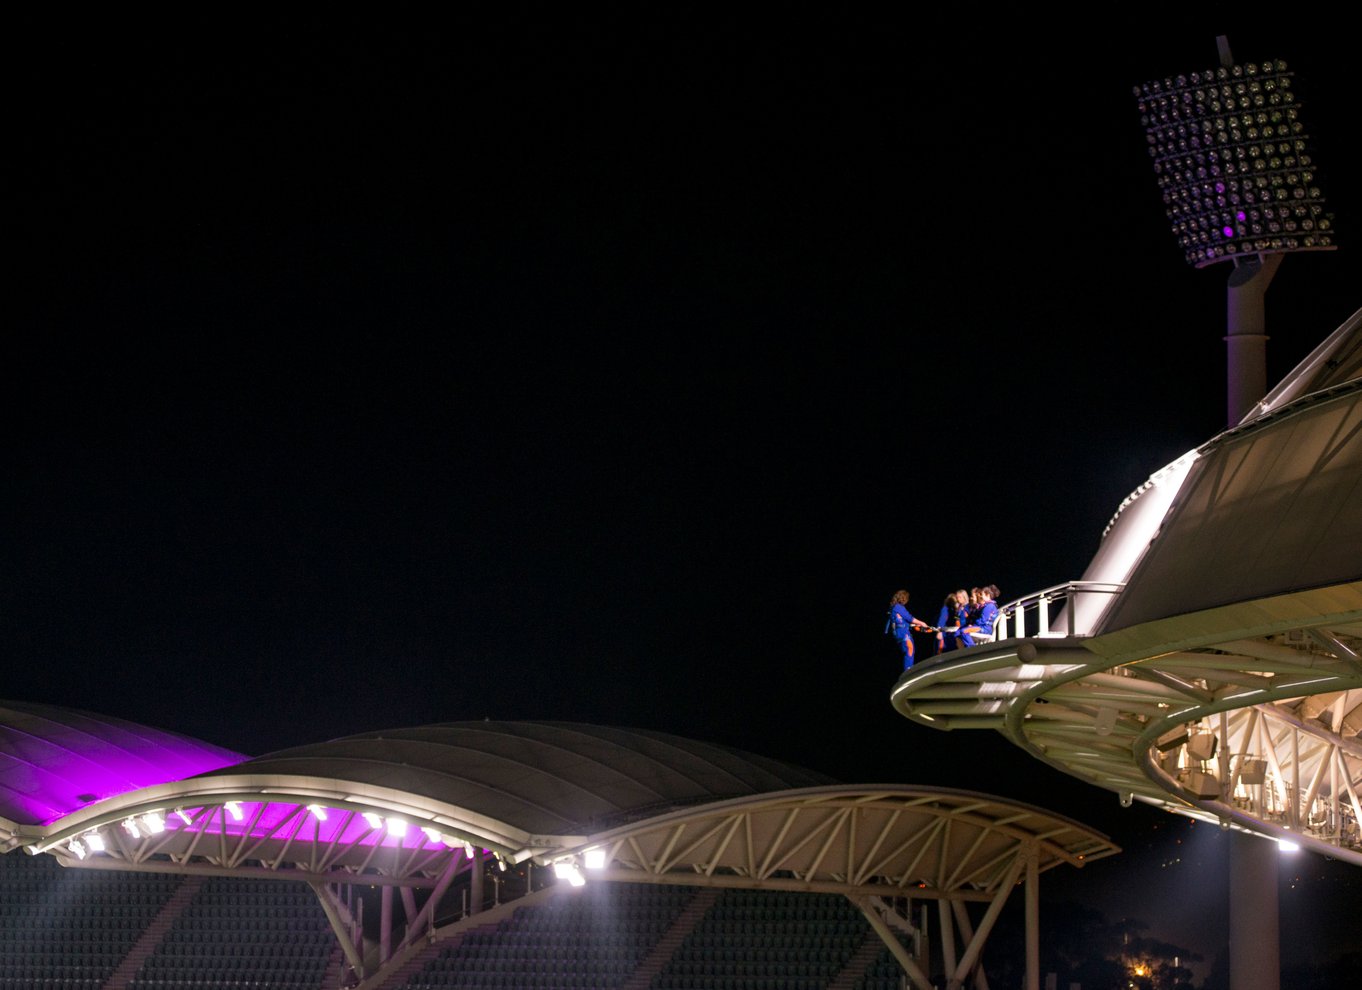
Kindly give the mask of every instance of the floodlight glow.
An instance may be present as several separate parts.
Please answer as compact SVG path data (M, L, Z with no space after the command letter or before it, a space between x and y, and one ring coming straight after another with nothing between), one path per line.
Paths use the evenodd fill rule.
M148 835L161 833L165 831L165 820L163 816L160 812L153 811L143 815L141 821Z
M502 857L498 856L496 858L499 871L504 872L507 870L507 863Z
M1300 851L1300 845L1292 840L1278 838L1277 841L1280 851L1286 853L1293 853Z
M176 808L174 814L187 826L191 825L192 821L189 815L185 812L183 808Z
M78 859L82 860L86 858L87 852L85 845L77 839L74 839L69 842L68 847L71 853L75 855Z
M570 861L559 861L554 863L554 872L556 879L567 880L572 887L582 887L586 881L576 864Z
M235 801L226 801L224 807L234 820L239 822L243 820L243 811L239 802Z
M381 816L374 812L363 812L362 816L366 823L371 829L376 830L383 828L383 820Z
M1334 249L1333 215L1326 212L1316 177L1310 138L1300 120L1300 104L1292 92L1293 74L1279 61L1237 65L1146 83L1133 89L1171 228L1189 263L1197 267L1246 256L1295 251Z
M470 860L474 858L474 848L470 842L465 841L464 846L464 850L466 857Z
M91 852L101 852L105 851L106 847L102 834L97 831L92 831L87 833L83 837L85 842Z
M323 822L327 820L328 816L325 807L315 804L309 804L307 809L317 820Z
M133 818L130 817L122 821L122 826L133 839L139 839L141 835L136 822Z
M389 834L395 837L402 838L406 836L408 828L408 823L403 819L395 817L389 817L387 824Z
M428 826L423 826L422 831L425 835L428 841L434 844L443 844L443 838L440 832L435 828Z
M606 851L603 847L594 847L586 850L584 856L584 865L586 869L595 870L605 869L607 860Z

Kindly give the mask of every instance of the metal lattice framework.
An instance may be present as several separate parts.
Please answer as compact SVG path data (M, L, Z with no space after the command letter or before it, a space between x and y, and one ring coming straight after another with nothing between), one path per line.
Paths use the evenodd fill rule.
M1362 748L1356 736L1362 720L1362 586L1361 582L1232 605L1142 624L1102 636L1011 639L961 652L952 661L915 667L895 687L893 703L907 717L938 728L993 728L1043 761L1098 786L1187 815L1246 828L1275 838L1296 840L1362 865Z

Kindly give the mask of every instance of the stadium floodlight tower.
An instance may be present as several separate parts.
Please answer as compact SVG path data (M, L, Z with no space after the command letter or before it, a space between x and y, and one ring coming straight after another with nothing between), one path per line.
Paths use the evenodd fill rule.
M895 684L891 700L901 715L934 729L992 728L1043 762L1119 795L1123 805L1136 800L1235 830L1230 879L1230 973L1232 990L1276 990L1280 967L1276 887L1276 850L1299 846L1362 866L1362 482L1362 309L1348 319L1266 396L1264 293L1285 253L1334 249L1335 243L1287 66L1280 60L1236 66L1222 37L1220 67L1135 87L1170 222L1188 261L1196 267L1232 262L1228 293L1229 429L1157 471L1120 505L1082 579L1044 589L1001 607L993 640L916 664Z
M1217 38L1221 64L1217 68L1156 80L1134 88L1171 227L1188 262L1198 268L1228 261L1234 265L1227 287L1227 330L1228 426L1237 424L1266 392L1264 295L1285 253L1334 249L1333 218L1327 213L1316 175L1310 139L1301 120L1291 72L1284 60L1234 64L1226 37Z

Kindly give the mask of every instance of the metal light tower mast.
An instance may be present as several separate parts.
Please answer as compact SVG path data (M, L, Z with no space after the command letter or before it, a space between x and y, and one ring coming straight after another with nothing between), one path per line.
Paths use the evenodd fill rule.
M1189 263L1198 268L1228 260L1235 265L1227 281L1227 428L1239 424L1265 395L1267 387L1265 294L1286 253L1334 249L1333 224L1317 183L1309 138L1304 128L1287 65L1281 60L1243 65L1234 63L1227 37L1217 38L1220 67L1145 84L1135 89L1169 220ZM1231 990L1278 990L1280 978L1277 852L1273 845L1245 835L1232 836L1229 888Z

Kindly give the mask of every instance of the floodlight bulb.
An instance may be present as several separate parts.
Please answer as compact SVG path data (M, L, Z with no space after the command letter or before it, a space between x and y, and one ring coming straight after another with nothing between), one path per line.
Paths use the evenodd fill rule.
M388 830L389 834L395 837L402 838L407 834L408 827L408 823L403 819L395 817L390 817L387 822Z
M141 820L147 831L148 835L161 833L165 831L165 820L163 815L159 812L154 811L143 815Z
M470 860L474 858L474 847L470 842L464 841L464 850L466 857Z
M558 861L553 864L554 874L557 879L568 879L574 869L573 865L567 861Z
M374 830L380 830L383 826L383 819L379 814L370 811L362 813L362 816L368 826Z
M507 863L505 859L499 856L497 858L498 869L502 872L505 872L507 869Z
M82 860L86 858L87 852L85 845L78 840L71 840L68 845L70 852L75 855L78 859Z
M435 828L428 826L423 826L422 830L428 841L434 844L442 844L442 837L440 832Z
M243 811L240 802L234 801L226 801L224 807L234 820L239 822L243 820Z
M606 868L606 850L602 847L593 847L585 851L584 858L584 865L586 869L597 870Z
M105 852L106 846L101 833L97 831L92 831L85 834L83 838L86 844L91 852Z
M325 807L315 804L309 804L307 809L317 820L323 822L327 820L328 816Z
M124 828L132 838L136 839L141 837L136 821L131 817L126 819L121 823Z
M1292 840L1286 839L1278 839L1277 841L1280 851L1286 853L1293 853L1300 851L1300 845Z
M187 826L191 825L192 821L189 815L185 812L183 808L176 808L174 814Z

